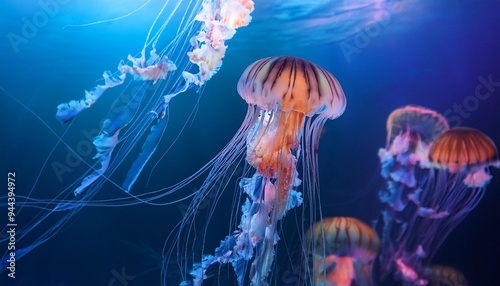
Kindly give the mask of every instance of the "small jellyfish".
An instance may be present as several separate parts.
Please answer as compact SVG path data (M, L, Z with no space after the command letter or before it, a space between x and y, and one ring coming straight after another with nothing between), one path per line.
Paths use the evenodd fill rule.
M429 151L429 160L436 169L446 170L451 174L466 174L463 183L470 187L484 187L490 180L492 176L486 173L488 167L498 165L498 151L494 143L490 138L480 131L475 129L462 127L450 130L438 138Z
M421 162L423 172L427 171L424 183L417 188L411 195L411 207L405 209L401 217L403 228L393 242L396 246L392 256L397 268L397 272L403 280L418 285L425 285L426 281L423 277L425 266L429 264L436 252L450 233L475 207L479 203L485 192L487 185L492 178L488 171L489 167L498 166L498 150L490 138L480 131L470 128L461 127L448 130L435 139L430 148L427 162Z
M375 231L365 223L355 218L349 217L333 217L324 219L320 222L316 223L307 233L307 248L312 256L313 262L312 280L312 285L339 286L357 285L361 286L374 285L372 277L372 270L374 261L380 249L380 241Z
M381 238L382 246L380 257L380 275L383 280L396 268L395 262L399 254L405 247L406 236L411 235L407 232L409 221L408 219L414 211L415 205L413 201L418 195L427 177L425 171L421 170L421 164L427 162L428 153L430 146L439 135L449 129L446 119L436 111L421 106L409 105L392 111L387 120L387 136L386 147L379 150L379 157L382 168L381 173L386 182L384 187L380 190L378 194L383 206L380 217L376 224L376 228Z
M442 265L438 265L436 264L426 268L423 276L427 281L429 286L467 286L468 282L464 274L459 270L450 266Z
M447 130L437 138L429 150L429 177L423 186L420 194L414 197L414 201L418 205L417 214L422 220L421 231L418 236L414 234L413 239L420 239L419 243L415 240L415 246L423 251L426 262L429 262L435 252L450 233L480 201L484 194L487 186L492 177L489 173L489 167L499 167L498 151L493 141L486 135L480 131L472 128L461 127Z
M388 180L392 184L396 183L400 185L399 190L403 187L414 189L418 183L415 174L415 166L420 163L426 160L431 143L442 133L450 128L448 124L443 116L432 110L424 107L409 105L395 110L390 114L387 120L387 134L386 149L379 149L379 156L381 160L382 167L382 176ZM401 210L406 206L407 202L406 193L402 191L396 192L389 186L387 192L380 191L379 195L382 201L389 204L396 210Z
M394 110L389 116L387 120L387 148L395 141L396 137L401 136L406 133L411 133L406 136L419 137L417 138L427 145L431 143L441 134L450 128L445 118L440 114L432 110L425 107L413 105L408 105Z

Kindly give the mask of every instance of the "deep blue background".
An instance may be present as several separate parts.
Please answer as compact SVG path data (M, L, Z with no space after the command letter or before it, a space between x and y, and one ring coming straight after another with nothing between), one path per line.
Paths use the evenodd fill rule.
M321 18L331 3L320 5L313 1L295 1L288 5L263 0L257 2L252 25L239 30L229 46L222 69L208 84L202 95L196 118L183 133L164 159L159 159L170 144L163 143L151 161L160 163L155 169L150 163L137 183L141 190L155 190L172 184L194 172L215 155L228 142L243 120L247 108L235 89L240 74L249 63L266 56L286 54L306 58L324 67L338 78L348 99L347 110L342 117L326 124L320 144L320 160L321 196L324 216L343 215L354 216L369 222L376 217L379 205L376 193L382 182L379 176L377 150L385 144L385 119L392 110L406 104L420 104L443 113L473 96L480 76L500 82L500 1L489 0L473 1L404 1L403 11L392 14L388 22L372 21L387 7L383 1L370 1L378 4L354 11L349 23L333 22L312 28L304 25L308 19ZM41 169L41 176L35 188L36 193L48 197L62 191L87 169L82 163L60 183L49 166L42 170L44 162L64 161L67 152L43 121L58 135L67 130L54 117L57 104L82 96L84 89L90 89L104 70L114 69L119 61L141 49L145 36L163 1L155 1L127 19L81 28L62 28L68 24L81 24L126 14L142 4L134 1L69 1L59 4L59 10L16 52L8 38L9 33L22 34L23 18L30 20L41 8L37 1L13 1L2 1L0 12L0 86L27 106L29 111L1 92L0 107L2 187L8 170L16 171L18 182L17 193L27 195ZM18 262L16 283L1 276L2 285L108 285L116 272L136 276L128 285L160 285L159 265L164 241L181 215L178 205L159 207L142 205L128 208L86 208L71 220L58 235ZM500 211L500 171L492 170L494 177L482 202L449 237L435 258L436 262L454 266L466 274L470 285L500 285ZM478 107L458 123L483 130L500 146L500 87L496 87L488 99L479 101ZM72 147L82 140L82 131L96 128L112 103L113 98L105 98L77 119L64 139ZM190 94L172 101L168 138L176 136L197 101L196 95ZM345 44L354 45L359 33L371 21L382 29L348 59L340 47ZM228 231L224 224L214 228L212 248ZM107 184L101 191L111 196L121 191ZM230 208L232 195L218 204ZM312 9L304 16L297 15L308 7ZM2 210L2 225L6 216ZM55 153L48 157L55 145Z

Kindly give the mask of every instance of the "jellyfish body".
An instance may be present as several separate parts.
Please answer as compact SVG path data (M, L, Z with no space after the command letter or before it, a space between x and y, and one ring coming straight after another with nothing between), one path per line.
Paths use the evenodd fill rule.
M380 218L376 224L376 228L381 238L382 250L380 256L381 279L385 279L395 269L399 269L397 262L398 254L404 246L402 238L407 232L411 221L406 220L407 214L413 212L415 201L421 192L421 188L426 179L426 175L420 170L421 164L426 165L430 146L439 135L449 129L448 124L444 117L438 113L425 107L410 105L392 111L388 118L386 126L387 130L386 147L379 150L379 156L382 167L381 174L386 181L385 186L379 192L379 198L383 205Z
M379 154L382 166L382 176L387 179L389 187L380 191L379 196L382 202L389 204L395 210L401 210L407 205L407 191L415 190L418 183L415 174L415 168L417 164L423 162L425 163L430 145L437 136L443 132L449 129L448 124L442 115L434 111L424 107L410 105L394 110L389 116L387 122L387 135L386 148L380 149ZM394 191L398 188L409 188L409 190Z
M385 277L394 271L397 277L413 285L424 285L428 282L422 277L426 266L431 262L435 253L449 234L479 202L484 194L485 188L491 177L488 173L489 167L498 165L498 151L493 142L482 132L469 128L457 128L444 131L443 124L435 124L435 130L426 134L434 134L428 144L422 145L426 148L412 148L415 152L405 153L405 148L392 148L399 135L389 145L389 151L383 149L379 154L383 167L382 174L387 182L387 187L379 191L379 196L384 205L380 220L384 226L378 229L382 233L381 276ZM424 150L420 155L415 155L418 150ZM426 138L419 132L419 138Z
M448 130L439 136L432 145L429 151L429 175L419 195L414 197L414 202L419 206L416 212L418 219L413 227L418 234L412 234L413 248L418 249L425 264L430 262L432 256L449 234L466 216L479 203L485 192L487 185L492 178L488 171L489 167L498 166L498 150L490 138L480 131L470 128L461 127Z
M260 60L252 64L245 70L238 83L238 92L247 103L258 108L263 120L257 124L247 139L247 162L255 168L258 173L267 178L277 180L276 186L278 193L276 197L278 219L281 217L288 198L288 191L291 187L297 158L291 153L299 152L305 117L312 117L318 114L314 127L313 133L323 126L326 119L334 119L340 116L345 110L345 97L337 80L326 71L313 63L298 58L288 57L275 57ZM318 146L317 136L307 134L313 139L312 146Z
M198 1L166 1L152 25L146 37L142 50L134 56L129 54L126 61L120 61L115 71L104 71L102 81L89 91L84 92L83 98L58 105L55 117L62 123L71 125L78 115L89 109L106 94L115 92L118 96L102 121L102 125L85 135L86 139L93 143L95 155L92 161L88 162L66 143L63 134L57 145L64 145L78 163L82 162L88 166L86 173L55 195L48 197L36 193L36 183L26 197L19 195L18 206L38 208L40 212L35 219L30 219L17 233L19 254L18 259L54 236L69 219L85 206L120 206L154 201L158 204L168 204L160 200L168 194L155 191L134 196L128 193L156 150L167 126L171 99L191 89L197 91L215 75L220 67L227 47L227 41L235 35L237 28L248 25L251 19L250 14L254 9L252 0L200 0ZM109 184L124 191L123 197L106 197L95 200L96 193L105 185ZM75 169L60 164L52 166L60 183ZM115 182L114 174L122 168L128 168L123 182ZM122 166L127 159L135 156L135 160L128 166ZM5 252L0 265L6 262L9 253ZM31 237L37 237L31 243L25 238L29 233ZM159 47L158 42L166 42L166 47ZM165 33L165 29L176 31L178 33ZM198 68L198 72L192 73L194 65Z
M346 106L345 96L337 80L329 73L315 64L300 58L288 57L272 57L256 61L245 70L239 80L237 89L239 94L249 105L246 118L236 135L216 159L217 163L206 181L205 188L200 191L199 196L206 196L218 175L224 173L227 166L246 150L245 161L256 170L253 176L240 179L240 188L248 197L242 207L242 214L237 231L227 237L216 250L215 255L204 255L201 264L196 265L191 273L198 284L205 278L205 270L214 263L231 263L237 275L239 285L244 285L247 262L253 258L249 278L251 285L266 285L266 279L273 265L275 246L279 239L277 229L279 222L289 210L302 204L302 195L297 190L301 183L296 165L302 152L304 153L305 187L311 193L316 191L317 177L317 154L318 142L321 129L326 120L336 118L342 114ZM200 199L195 199L190 208L192 214L197 209Z
M196 24L200 25L199 30L188 38L180 36L171 43L173 48L166 48L157 55L156 42L161 34L157 34L150 41L149 36L139 57L128 55L128 64L121 60L115 74L106 71L103 76L105 84L96 86L90 92L86 91L84 99L71 101L59 105L56 116L61 122L66 123L70 121L82 111L92 106L102 95L106 90L124 84L127 73L132 75L135 81L151 83L150 89L156 99L138 115L140 105L127 103L125 112L113 113L104 121L117 127L109 133L105 125L98 136L100 139L93 142L98 153L95 158L99 159L100 169L96 170L82 180L81 184L75 189L74 194L78 195L106 173L112 153L118 142L118 133L138 117L151 125L151 120L157 120L143 146L142 152L137 158L130 169L122 186L125 191L129 192L145 165L155 151L168 120L165 114L173 98L190 89L198 89L208 81L220 68L226 49L225 42L233 37L237 28L248 25L251 19L250 14L253 10L253 2L249 0L232 0L230 1L204 1L193 6L193 10L200 9L197 13L192 12L187 20L185 29ZM180 53L188 56L189 62L176 55L177 64L166 56L173 53ZM189 72L191 65L198 65L199 72L195 74ZM181 45L180 40L187 40L190 45ZM151 48L149 58L145 56L147 48ZM140 138L139 134L132 133L126 135ZM137 92L132 90L133 98L137 98ZM130 148L137 144L137 140L132 143ZM155 85L161 80L160 86Z
M353 280L358 285L362 286L369 285L374 285L372 277L373 264L380 248L380 241L375 231L362 221L351 217L334 217L330 218L326 218L312 226L307 235L307 248L313 261L313 268L311 276L313 281L312 285L346 286L353 285Z
M440 285L447 286L467 286L468 282L464 274L459 270L450 266L443 265L439 265L435 264L437 265L432 265L426 268L424 272L423 276L428 282L428 286L442 286Z

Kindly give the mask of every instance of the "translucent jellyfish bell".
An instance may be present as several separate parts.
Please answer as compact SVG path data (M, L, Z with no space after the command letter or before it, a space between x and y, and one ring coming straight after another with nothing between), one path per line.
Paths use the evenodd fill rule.
M449 129L449 126L445 118L440 114L430 109L424 107L413 105L408 105L394 110L389 116L387 120L387 145L392 144L397 136L409 132L418 134L421 141L427 144L433 142L435 138L445 131Z
M350 217L333 217L324 219L311 227L307 234L307 248L310 252L313 260L312 285L328 285L332 286L363 285L373 285L372 274L373 263L377 255L380 248L380 241L374 230L365 223L357 219ZM354 280L356 284L352 284Z
M338 80L327 71L315 64L303 59L294 57L282 56L280 57L270 57L256 61L245 70L238 83L237 90L241 97L249 104L255 104L264 110L271 111L277 103L280 110L284 112L296 111L310 117L319 114L330 119L335 119L342 115L346 107L346 99Z

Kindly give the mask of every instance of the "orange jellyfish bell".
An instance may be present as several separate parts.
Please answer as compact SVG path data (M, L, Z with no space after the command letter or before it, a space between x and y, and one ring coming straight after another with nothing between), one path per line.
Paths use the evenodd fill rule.
M446 169L451 173L461 172L496 164L498 161L498 151L493 141L486 135L480 131L472 128L460 127L449 130L441 135L434 143L431 147L429 153L429 161L441 169Z
M262 59L255 62L248 67L241 76L237 86L238 93L248 104L256 104L262 109L269 111L278 103L280 111L287 112L295 111L304 115L311 117L318 114L330 119L335 119L342 115L346 107L346 101L344 93L337 79L327 71L315 64L306 60L300 58L286 56L272 57Z
M312 254L313 260L313 285L340 285L338 286L350 285L354 279L357 283L356 285L373 285L372 276L372 271L373 263L380 249L380 241L378 236L374 230L365 223L355 218L349 217L333 217L324 219L311 227L307 234L307 249Z

